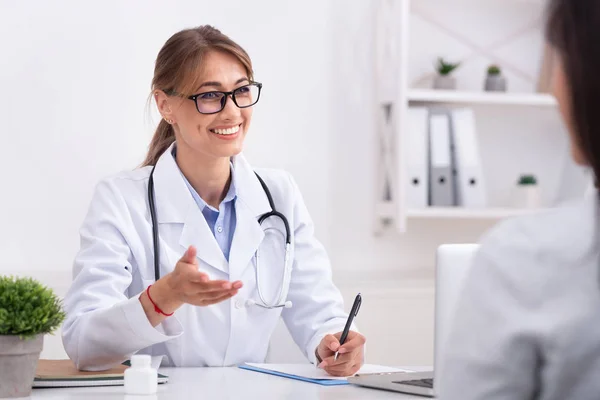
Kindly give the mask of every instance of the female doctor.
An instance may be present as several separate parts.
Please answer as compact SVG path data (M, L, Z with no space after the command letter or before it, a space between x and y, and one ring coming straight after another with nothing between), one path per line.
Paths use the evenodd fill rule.
M143 167L99 182L80 232L82 244L74 263L74 281L64 300L67 317L63 329L63 342L67 353L81 370L105 370L136 353L167 356L167 366L223 366L265 361L269 341L280 316L307 358L334 376L353 375L363 363L364 336L352 330L342 347L338 341L347 319L339 290L333 284L327 254L314 235L313 224L292 176L280 170L254 170L240 153L252 118L252 107L259 101L262 85L254 80L250 58L241 47L212 26L203 26L178 32L165 43L156 60L151 93L162 116Z

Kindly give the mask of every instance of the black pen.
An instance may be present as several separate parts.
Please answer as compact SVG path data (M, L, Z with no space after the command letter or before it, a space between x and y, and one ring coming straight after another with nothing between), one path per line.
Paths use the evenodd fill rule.
M349 315L345 326L340 339L340 348L344 344L347 338L351 325L353 321L354 317L356 317L360 308L362 301L360 292L355 299ZM334 357L334 362L338 357L338 352L337 350Z

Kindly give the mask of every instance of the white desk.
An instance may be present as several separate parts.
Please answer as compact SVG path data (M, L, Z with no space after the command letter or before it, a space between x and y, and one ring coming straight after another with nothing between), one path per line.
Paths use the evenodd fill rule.
M109 387L34 389L30 398L32 400L44 399L61 400L109 400L114 399L137 400L158 400L171 399L184 400L255 399L259 400L284 399L310 400L365 399L373 400L384 399L425 399L420 397L359 387L353 385L325 386L234 368L164 368L159 371L169 376L169 383L158 386L158 393L154 396L125 396L123 386Z

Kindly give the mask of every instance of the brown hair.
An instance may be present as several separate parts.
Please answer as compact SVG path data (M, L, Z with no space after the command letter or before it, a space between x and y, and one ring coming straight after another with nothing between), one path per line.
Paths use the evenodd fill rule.
M596 181L600 178L600 119L597 108L600 101L600 48L598 44L600 40L600 5L599 1L581 0L552 0L549 5L546 32L547 39L559 53L567 80L568 86L575 138L583 153L586 160L593 168Z
M250 58L244 49L217 29L208 25L204 25L195 28L183 30L170 37L160 50L155 63L154 76L152 82L152 91L161 90L167 93L177 92L186 97L192 95L194 90L199 86L198 77L198 72L202 64L204 55L211 50L225 52L237 58L245 68L249 79L253 80L253 70ZM146 158L142 166L155 165L161 155L175 140L175 133L173 127L162 118L152 138Z

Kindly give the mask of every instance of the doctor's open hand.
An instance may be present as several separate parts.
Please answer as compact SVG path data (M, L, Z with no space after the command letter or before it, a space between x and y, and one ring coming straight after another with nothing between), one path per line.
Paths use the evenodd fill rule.
M210 280L208 275L198 270L198 263L196 257L196 249L191 245L176 265L173 271L160 279L151 286L149 291L150 299L145 291L139 298L152 325L156 326L170 314L186 303L197 306L207 306L221 302L235 296L243 285L241 281L230 282L223 280ZM159 312L155 307L160 308Z
M323 369L329 374L335 376L350 376L355 374L359 370L363 363L364 357L364 345L366 341L365 337L359 333L353 331L349 331L347 338L344 344L340 346L339 340L342 334L341 332L332 335L328 335L323 338L317 349L317 353L322 361L318 366ZM336 351L339 353L336 361L334 358Z

